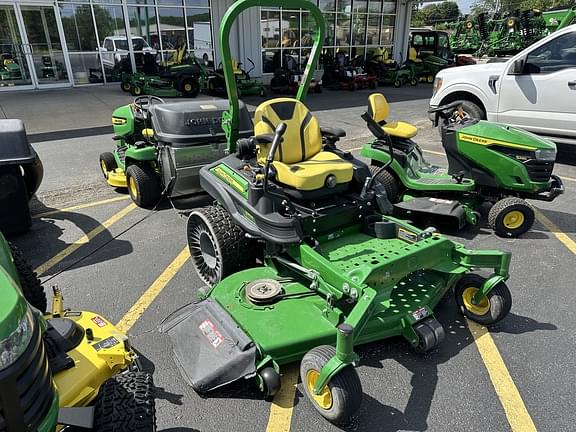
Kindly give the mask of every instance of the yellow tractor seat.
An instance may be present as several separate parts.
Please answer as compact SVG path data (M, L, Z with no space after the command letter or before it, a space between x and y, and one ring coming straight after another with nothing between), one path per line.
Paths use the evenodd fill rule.
M415 48L411 47L409 49L408 60L415 63L421 63L422 61L422 59L418 58L417 52Z
M386 134L395 137L405 139L409 139L417 135L418 130L415 126L407 122L397 121L387 123L386 120L389 114L389 105L384 95L380 93L374 93L369 96L369 100L368 113L372 118L383 130Z
M276 152L272 163L275 173L275 180L281 184L300 191L315 191L325 188L327 192L339 185L344 185L352 180L353 172L353 165L332 152L322 151L322 138L317 119L312 115L304 104L296 99L290 98L277 98L265 102L257 107L254 117L258 162L263 167L271 146L270 140L258 140L259 136L274 136L275 129L282 121L287 126L281 143Z

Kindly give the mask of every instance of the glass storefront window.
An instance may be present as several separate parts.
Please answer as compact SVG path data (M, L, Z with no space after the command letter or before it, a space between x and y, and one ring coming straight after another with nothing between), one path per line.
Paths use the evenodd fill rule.
M283 9L281 13L281 29L282 33L281 46L284 48L299 47L300 31L300 12L296 10L296 11L285 10Z
M337 0L336 7L336 11L345 13L350 14L352 11L351 5L352 1L350 0Z
M368 15L367 37L366 44L369 45L379 45L380 20L380 15Z
M179 47L186 45L186 33L184 15L182 8L158 8L159 21L160 25L160 33L162 45L162 49L165 51L175 50Z
M353 15L352 23L352 27L353 35L352 39L353 45L365 45L366 29L366 25L367 15L359 14Z
M159 6L162 5L166 5L183 6L182 0L156 0L156 1Z
M277 11L273 11L263 10L261 13L261 26L262 48L276 48L280 46L280 13Z
M355 14L360 13L366 13L367 11L367 7L368 1L366 0L354 0L354 4L353 11Z
M380 13L381 11L382 6L382 2L377 0L378 1L371 0L369 1L368 12L373 13Z
M335 46L335 41L334 37L335 33L335 26L336 28L335 20L336 14L329 13L331 14L324 14L326 25L326 34L324 42L324 46Z
M321 11L326 11L330 12L335 11L336 7L336 0L319 0L319 1L318 5Z
M336 14L336 46L346 46L350 45L350 14Z
M383 4L382 13L385 14L395 14L396 12L396 2L384 2Z
M72 70L74 82L75 85L79 85L91 83L102 83L103 79L101 69L100 62L98 58L98 54L94 52L95 53L70 53L70 62Z
M209 0L184 0L186 6L193 7L209 7Z
M206 8L186 8L186 17L188 28L188 37L191 49L193 50L195 57L201 59L206 66L213 68L214 66L214 60L212 36L212 30L210 14L210 9Z
M30 73L25 55L23 51L22 41L13 6L11 5L5 6L0 4L0 87L9 87L21 85L28 85L32 83Z
M67 45L68 52L95 51L98 47L92 14L92 7L87 4L66 4L60 3L59 6L62 23Z

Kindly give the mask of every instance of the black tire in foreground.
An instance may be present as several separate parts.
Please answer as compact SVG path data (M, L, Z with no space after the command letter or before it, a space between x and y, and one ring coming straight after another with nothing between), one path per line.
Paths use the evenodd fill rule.
M141 372L128 372L111 377L101 386L95 402L94 427L95 432L154 432L156 428L154 389L152 377L149 373Z
M238 271L256 265L256 258L252 241L246 237L244 231L234 223L227 211L219 206L210 206L190 212L187 224L187 237L192 261L199 276L208 285L213 286L227 276Z
M482 286L486 279L476 274L468 274L461 278L456 285L454 292L456 302L462 314L474 321L483 325L491 325L501 320L509 314L512 304L512 298L508 286L503 282L498 283L478 304L473 304L472 299L475 294Z
M30 304L43 313L45 313L47 309L47 300L44 288L29 262L21 251L14 244L9 243L10 248L15 267L18 273L20 284L24 297Z
M533 225L535 218L535 213L531 206L523 199L515 197L508 197L500 200L495 203L490 210L488 216L488 222L490 227L501 237L517 237L530 230Z
M300 376L305 393L317 411L330 422L340 424L348 422L360 407L363 395L361 383L356 370L352 365L347 366L336 374L330 380L318 395L313 395L313 389L322 367L336 354L335 347L323 345L314 348L306 353L301 362L300 369Z
M371 173L375 178L375 180L380 182L383 186L386 191L388 198L391 203L396 203L398 200L399 187L398 182L391 172L390 173L387 169L381 170L381 168L372 164L369 168Z
M146 208L154 206L160 201L162 192L160 182L158 176L150 166L142 165L130 165L126 172L126 180L129 193L132 199L138 206Z
M100 163L100 167L104 177L106 180L108 177L108 173L116 169L117 165L114 155L110 152L105 152L100 155L99 159Z

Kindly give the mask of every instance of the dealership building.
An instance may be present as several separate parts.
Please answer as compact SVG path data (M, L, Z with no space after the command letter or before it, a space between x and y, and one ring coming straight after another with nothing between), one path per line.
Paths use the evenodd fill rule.
M144 53L156 54L158 61L169 62L178 47L185 46L187 50L210 68L220 63L217 41L220 21L233 0L64 0L60 1L0 0L0 91L104 84L119 81L121 68L136 69ZM363 57L376 48L386 48L399 61L407 50L411 5L411 1L353 0L315 0L323 13L327 29L323 54L331 56L343 53L350 58ZM244 69L252 69L251 75L266 80L288 60L304 63L311 48L314 29L313 19L308 12L283 8L252 8L242 13L232 32L231 46L233 55L241 61Z

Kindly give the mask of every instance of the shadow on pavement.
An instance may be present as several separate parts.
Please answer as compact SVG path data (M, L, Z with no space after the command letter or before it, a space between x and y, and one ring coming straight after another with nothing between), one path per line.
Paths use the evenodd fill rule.
M556 210L546 209L538 209L542 213L559 228L562 232L567 233L576 234L576 218L573 213L569 213ZM562 199L564 197L560 196L558 199ZM549 229L543 228L547 231Z

